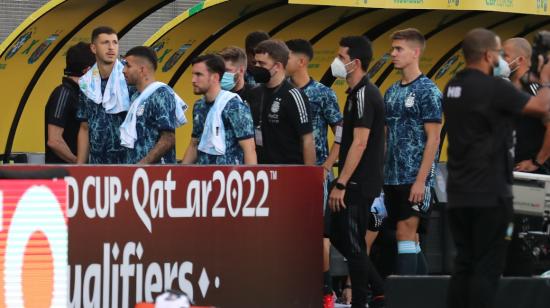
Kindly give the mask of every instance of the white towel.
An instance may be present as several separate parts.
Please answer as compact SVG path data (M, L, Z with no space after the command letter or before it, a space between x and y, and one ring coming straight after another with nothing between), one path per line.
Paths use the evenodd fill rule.
M240 100L240 97L235 93L229 91L221 90L217 96L213 105L209 111L206 118L198 149L205 153L213 155L225 155L226 148L225 137L225 128L221 116L224 109L230 100L236 97Z
M136 120L137 122L137 111L142 104L159 88L164 87L169 90L174 97L176 104L175 112L176 114L176 123L178 128L187 122L185 115L185 111L187 110L187 104L175 93L171 87L161 82L153 82L145 88L143 92L133 101L131 105L124 121L120 127L120 137L122 146L133 149L134 148L134 144L137 139Z
M103 95L101 91L101 78L97 64L97 63L84 75L79 80L80 88L85 95L96 104L101 104L107 113L112 114L128 111L130 104L129 94L127 84L123 74L124 65L118 60L116 60L106 86Z

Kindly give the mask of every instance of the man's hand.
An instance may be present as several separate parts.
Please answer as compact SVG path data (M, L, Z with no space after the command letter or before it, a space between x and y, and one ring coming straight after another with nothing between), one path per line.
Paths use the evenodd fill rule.
M329 196L329 205L332 211L334 212L338 212L346 208L346 206L344 202L345 190L345 189L340 190L334 187L334 189L333 187Z
M408 200L412 203L419 203L424 201L425 186L424 182L415 181L415 182L411 187L409 198Z
M533 172L539 169L539 167L534 164L531 160L525 160L520 162L515 166L514 171L525 172Z
M538 60L539 58L539 65L538 70L540 78L539 83L545 84L546 83L550 82L550 62L549 60L546 64L542 55L539 55Z
M329 167L324 164L320 165L323 167L324 177L324 179L326 179L332 167Z

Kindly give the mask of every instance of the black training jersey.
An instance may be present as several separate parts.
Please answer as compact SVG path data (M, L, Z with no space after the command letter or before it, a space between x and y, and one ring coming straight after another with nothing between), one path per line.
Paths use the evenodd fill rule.
M542 147L546 131L546 127L542 120L539 118L528 115L521 115L516 122L516 133L515 156L515 162L518 163L525 160L529 160L535 158ZM535 95L540 87L540 85L535 83L522 83L522 90L530 95Z
M444 92L444 98L443 105L445 117L448 141L448 161L447 165L449 176L447 186L449 205L454 207L473 206L493 206L497 204L499 197L512 197L511 189L513 170L513 138L512 134L515 120L522 110L529 99L529 95L516 89L510 82L503 79L487 75L477 69L465 69L457 74L448 84Z
M66 143L73 154L77 155L77 140L80 123L77 119L76 114L78 109L79 99L79 85L70 78L64 77L62 80L62 84L55 88L50 96L45 108L45 163L67 163L57 156L47 145L48 137L48 124L56 125L63 128L63 138Z
M369 81L368 77L364 77L353 89L349 89L347 98L343 113L343 129L339 155L339 172L342 172L348 153L353 141L354 128L361 127L370 129L367 147L363 154L359 163L348 183L355 183L360 184L365 197L379 197L383 183L384 146L385 142L384 123L384 102L381 94L378 88Z
M246 83L245 83L243 87L238 91L234 92L240 96L243 102L250 106L253 101L257 100L257 99L254 94L254 93L253 89L257 86L250 85Z
M253 117L254 127L258 126L260 122L260 111L261 99L264 92L259 85L252 85L245 83L244 87L238 91L234 92L240 96L243 101L250 107Z
M280 85L272 89L266 87L265 84L260 86L262 100L258 108L252 108L253 112L261 115L260 122L263 144L260 157L260 163L269 164L303 164L303 152L301 139L304 134L312 133L312 127L310 107L307 97L302 91L294 87L285 79Z

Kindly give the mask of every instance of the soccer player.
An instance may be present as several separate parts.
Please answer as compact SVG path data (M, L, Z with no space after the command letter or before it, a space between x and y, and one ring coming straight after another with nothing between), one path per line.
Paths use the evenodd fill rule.
M390 86L384 95L387 136L387 146L384 167L384 189L389 225L396 228L396 237L398 249L396 273L402 275L427 274L427 264L419 244L418 235L420 220L429 218L431 200L430 188L434 185L435 161L438 152L442 118L441 93L435 84L420 71L419 62L425 47L425 38L418 30L411 28L394 32L391 37L392 41L391 57L394 68L400 70L402 78Z
M241 100L237 94L221 89L220 82L225 70L225 64L222 56L211 54L196 57L192 62L192 81L194 94L205 96L195 103L193 110L193 124L192 137L183 159L184 164L198 164L207 165L211 164L224 165L257 164L257 159L255 150L253 122L249 106Z

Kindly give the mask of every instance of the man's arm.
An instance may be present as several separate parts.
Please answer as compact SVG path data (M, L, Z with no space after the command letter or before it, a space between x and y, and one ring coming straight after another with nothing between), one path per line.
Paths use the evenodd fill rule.
M335 93L332 89L328 88L327 89L325 100L322 100L322 104L323 116L327 123L330 123L331 130L334 135L334 143L330 149L328 157L322 165L325 171L325 176L331 172L334 164L338 158L343 127L343 117L339 107L337 97Z
M538 90L537 95L530 98L527 103L523 108L522 113L541 117L547 113L548 113L550 105L550 88L546 87L543 87Z
M315 165L316 163L316 157L314 140L313 133L308 133L301 136L301 139L303 155L304 165Z
M55 154L66 162L71 163L77 163L77 158L71 151L69 147L65 141L62 136L65 128L52 124L48 124L48 136L47 145Z
M322 166L325 170L325 175L331 171L339 155L340 143L342 127L342 122L338 123L330 126L332 131L335 136L335 139L328 156L324 163L323 162Z
M83 164L87 163L89 154L89 127L88 122L81 122L79 131L78 135L77 152L77 163L79 164Z
M353 140L345 161L343 169L338 178L338 182L346 185L353 174L359 163L363 154L366 149L370 133L370 129L363 127L355 127L353 133Z
M546 122L545 125L545 132L543 144L540 150L537 155L536 160L541 164L545 163L550 157L550 122Z
M337 181L345 186L346 186L358 165L365 150L366 150L370 133L370 129L365 127L355 127L353 133L353 140L345 160L343 168L339 176ZM329 205L332 211L338 211L346 206L344 202L345 190L340 190L336 188L333 188L329 197Z
M244 153L244 163L247 165L256 165L257 163L257 158L255 146L254 138L247 138L249 139L244 139L239 141L239 144L242 149Z
M423 156L419 171L416 177L415 183L412 185L409 198L409 201L414 203L423 201L424 199L425 184L435 159L439 146L440 141L441 123L427 122L424 126L427 138L426 145L424 149Z
M155 145L144 158L139 161L138 164L150 164L159 162L163 155L164 155L175 146L175 132L171 131L161 131L160 137L158 141Z
M550 62L548 62L539 69L540 73L540 78L539 82L541 83L542 87L537 91L537 95L530 98L526 105L523 108L522 112L526 114L531 114L537 116L543 116L547 114L550 108L550 90L549 86L550 78Z
M331 172L333 167L337 160L339 155L340 145L340 144L335 142L332 146L329 153L328 157L322 165L325 171L325 176L330 172Z
M196 163L197 159L198 144L199 144L198 138L193 138L192 136L191 140L182 160L182 164L192 164Z
M550 113L546 113L548 114L544 117L545 125L545 133L542 146L534 159L540 164L544 164L550 157ZM516 165L514 170L522 172L532 172L537 170L540 168L530 159L527 160L523 160Z

